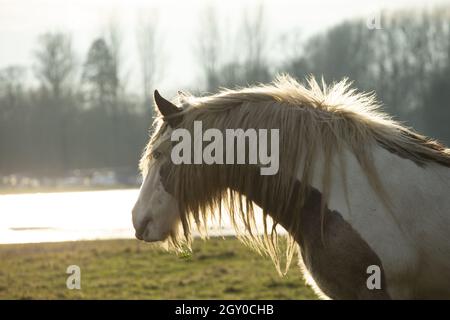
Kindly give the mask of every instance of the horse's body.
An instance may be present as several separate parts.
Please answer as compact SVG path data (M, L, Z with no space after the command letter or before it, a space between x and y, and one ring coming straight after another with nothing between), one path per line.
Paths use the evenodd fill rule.
M450 215L450 199L449 194L450 168L433 163L421 167L410 160L402 158L376 145L373 153L376 166L382 183L387 189L392 201L392 211L387 210L373 190L352 152L345 152L345 164L335 161L336 168L344 164L347 168L347 184L350 206L346 203L342 179L339 174L335 174L330 192L329 209L339 213L342 217L371 249L381 261L387 285L386 296L398 299L425 298L450 298ZM352 248L338 246L334 249L346 260L358 260ZM364 288L359 292L354 292L353 298L371 298L371 293L378 294L376 290L371 292ZM334 293L326 291L327 283L320 286L327 296L338 298L346 294L341 292ZM321 272L320 267L309 266L312 277L316 279L315 272ZM316 178L312 185L319 190L321 183ZM340 267L336 260L330 260L330 265L334 268ZM314 255L313 246L310 253ZM346 282L352 287L351 281ZM343 271L334 271L338 274ZM348 288L350 293L353 288Z
M262 87L225 92L213 97L186 99L182 111L156 94L156 103L166 121L161 122L143 157L141 165L145 177L138 201L133 212L133 220L138 238L148 241L159 241L169 237L175 245L181 237L175 231L181 220L185 238L189 236L191 216L200 227L206 222L205 217L219 210L222 202L228 202L233 221L240 217L245 221L248 231L252 231L253 215L252 203L257 204L276 222L286 229L301 249L301 263L312 278L317 290L330 298L351 299L373 299L450 298L450 152L442 146L412 132L374 111L376 107L370 97L356 94L340 84L329 90L320 91L314 81L310 91L289 78L280 80L274 87ZM176 166L170 163L170 136L173 129L180 127L191 130L192 120L204 120L204 125L222 130L228 126L250 128L254 126L280 129L280 172L273 176L261 176L257 165L250 166L204 165ZM381 269L381 287L368 288L368 271L372 265ZM276 260L276 243L265 229L267 252ZM250 238L256 242L260 239L252 233Z

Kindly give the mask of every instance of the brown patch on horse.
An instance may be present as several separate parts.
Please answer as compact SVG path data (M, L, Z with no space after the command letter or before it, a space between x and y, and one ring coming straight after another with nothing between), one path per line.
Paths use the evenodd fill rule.
M311 189L310 194L303 208L300 212L301 220L298 230L295 230L295 237L300 246L303 262L322 292L332 299L390 299L389 294L387 293L383 267L380 259L367 243L349 223L345 221L339 212L326 208L322 228L320 211L321 193L315 189ZM366 269L371 265L375 265L381 268L381 289L375 289L369 290L366 283L369 276ZM320 234L323 227L323 240Z
M390 299L387 289L382 263L380 259L368 244L349 223L345 221L340 213L325 207L325 213L321 214L322 193L312 187L308 187L308 195L304 204L300 207L295 196L282 212L280 210L281 206L275 193L269 196L261 194L259 186L263 179L273 179L273 176L262 176L256 173L253 178L254 191L246 196L267 211L275 221L284 227L293 237L299 245L302 258L304 264L320 289L324 294L333 299ZM367 289L367 278L371 275L367 273L367 268L372 265L377 265L381 271L381 289ZM293 194L301 189L301 184L297 179ZM292 223L293 210L298 216L297 223Z

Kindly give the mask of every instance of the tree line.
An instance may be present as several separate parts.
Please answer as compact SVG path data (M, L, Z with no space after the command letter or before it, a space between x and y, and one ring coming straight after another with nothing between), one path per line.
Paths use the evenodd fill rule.
M140 97L126 91L122 69L122 34L116 23L111 23L106 34L93 40L87 52L82 64L77 63L71 35L63 32L50 32L39 36L34 53L32 71L38 87L27 86L26 68L19 66L10 66L0 70L0 175L17 174L36 177L61 177L69 174L76 169L110 168L114 170L126 168L136 171L136 166L142 149L148 137L147 130L151 121L151 109L149 100L142 101ZM151 97L150 89L153 84L156 67L147 65L157 62L154 50L156 25L151 21L141 27L146 32L141 35L139 46L140 57L144 61L142 74L145 91L143 96Z
M450 144L450 6L445 6L427 10L405 10L379 13L380 29L369 28L365 18L344 21L319 34L304 38L297 29L285 34L272 35L265 8L261 5L243 12L237 24L217 15L213 7L205 8L200 18L193 50L197 60L197 68L204 80L203 91L216 92L221 87L232 87L270 81L276 73L286 72L302 80L311 73L329 83L348 76L359 90L375 91L385 110L414 128ZM138 46L142 93L130 93L125 84L121 30L112 22L107 33L93 40L81 63L77 63L71 35L61 32L52 32L41 35L37 41L33 57L32 73L38 86L27 86L27 68L20 66L9 66L0 70L0 175L17 174L52 177L68 175L74 169L111 168L128 168L136 170L141 151L147 139L151 116L149 107L155 83L162 78L161 68L163 55L159 48L162 33L155 17L142 22L138 34Z

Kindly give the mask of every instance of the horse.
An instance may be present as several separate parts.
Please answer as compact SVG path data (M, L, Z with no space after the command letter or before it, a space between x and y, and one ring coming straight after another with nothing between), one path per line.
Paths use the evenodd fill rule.
M424 136L394 120L382 110L374 94L355 90L347 79L327 85L310 77L303 84L288 75L279 75L272 83L234 89L223 89L218 93L197 97L180 91L177 100L169 101L155 91L154 102L159 114L154 123L154 132L144 150L140 163L143 181L132 215L136 238L149 242L162 241L175 249L189 248L194 228L205 231L212 218L221 219L223 212L227 211L240 239L262 253L270 256L281 273L286 271L293 256L297 256L305 279L323 299L450 299L450 150L437 141ZM193 133L195 121L201 121L204 128L216 129L223 133L229 128L246 130L252 128L279 129L279 170L274 175L261 175L262 163L218 164L174 164L171 155L175 142L171 135L179 129ZM262 208L262 228L255 212ZM287 236L281 235L279 225L287 232ZM286 260L286 268L282 271L281 262Z

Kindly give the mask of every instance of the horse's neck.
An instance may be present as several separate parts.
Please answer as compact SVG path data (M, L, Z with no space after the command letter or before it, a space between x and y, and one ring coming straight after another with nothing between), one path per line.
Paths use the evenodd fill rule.
M450 223L450 216L444 212L450 205L448 195L450 176L450 169L433 163L420 167L412 161L398 156L381 147L375 145L373 151L373 160L383 188L392 202L397 220L413 222L435 214L441 217L436 220ZM330 189L330 197L327 202L326 210L336 211L349 222L353 221L357 225L364 222L372 211L389 217L390 213L386 212L384 205L368 181L366 174L362 169L354 154L346 149L341 160L337 157L333 158L333 166ZM309 192L303 204L309 210L299 210L299 198L294 196L300 192L302 184L300 179L302 172L298 173L296 177L290 177L294 182L294 195L287 203L275 192L263 193L261 186L265 184L276 185L276 176L264 176L259 174L259 170L256 166L250 167L253 187L249 190L244 190L242 186L236 185L229 187L243 194L270 214L272 218L292 234L299 234L292 224L293 215L308 215L309 220L321 215L320 208L322 197L322 176L323 160L320 153L317 158L317 163L311 183L308 187ZM420 214L427 211L427 215Z
M409 159L403 158L376 144L372 146L372 161L383 192L388 197L388 201L392 206L393 214L409 216L408 221L417 213L426 211L432 214L432 206L438 206L445 207L450 204L447 200L448 196L450 176L450 168L431 162L421 166ZM332 165L333 169L331 174L330 197L328 204L334 209L339 209L348 219L352 219L351 210L365 208L372 210L382 211L389 215L380 197L374 189L367 176L356 157L350 150L344 150L341 159L334 157ZM312 182L313 187L321 189L322 185L320 169L322 165L319 160L318 168Z

